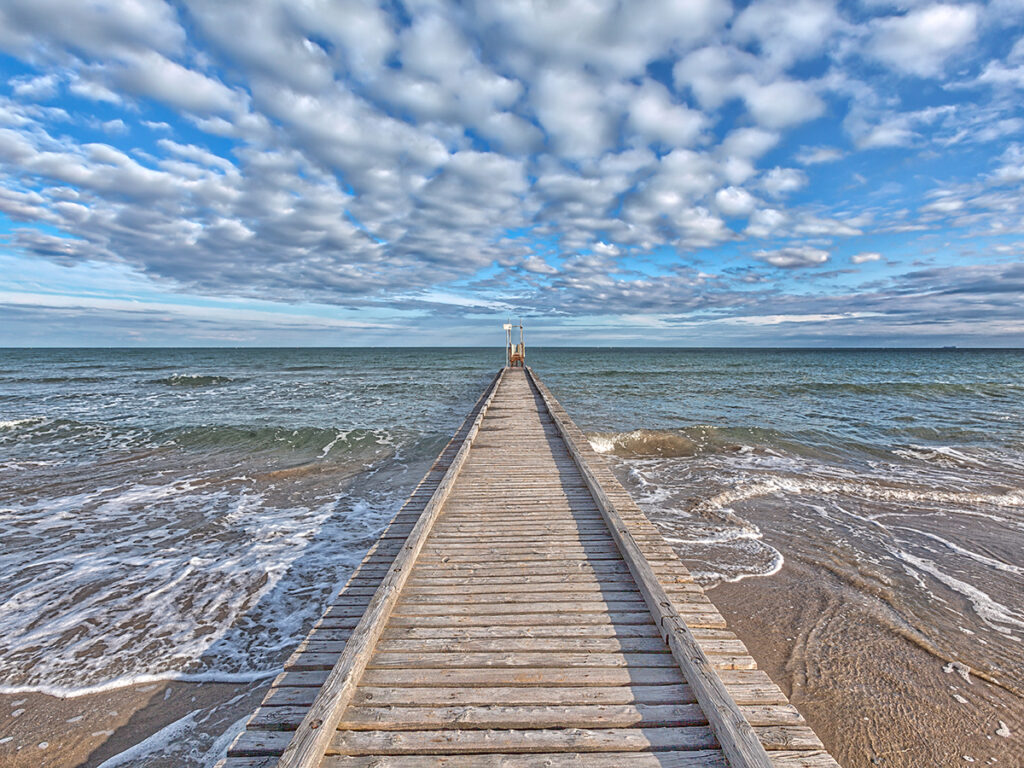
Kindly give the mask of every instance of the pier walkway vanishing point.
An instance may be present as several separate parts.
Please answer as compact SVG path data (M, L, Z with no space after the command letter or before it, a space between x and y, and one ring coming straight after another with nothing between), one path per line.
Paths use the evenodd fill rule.
M602 768L652 766L818 768L838 766L779 688L762 672L655 527L646 518L531 369L505 368L496 376L462 426L295 653L221 763L221 768L367 768L592 766Z

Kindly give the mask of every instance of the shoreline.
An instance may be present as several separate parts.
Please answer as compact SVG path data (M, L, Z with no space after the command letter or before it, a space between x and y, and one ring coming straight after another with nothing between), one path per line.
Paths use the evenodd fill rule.
M109 767L132 765L133 756L127 751L158 734L169 740L187 728L202 734L206 747L197 746L196 751L202 755L241 717L248 717L261 700L269 680L251 684L177 681L133 685L67 698L41 693L0 694L0 739L11 739L0 745L0 763L6 768L96 768L121 754L124 758L108 763ZM167 755L166 762L158 758L147 763L153 766L180 765L179 756Z
M1012 766L1024 764L1024 702L1009 691L973 676L965 678L936 656L887 627L865 604L843 599L846 591L836 576L781 550L786 558L783 567L773 575L722 583L708 590L708 595L759 665L782 689L842 766L849 768L985 765ZM1009 736L997 734L1002 723L1009 729Z

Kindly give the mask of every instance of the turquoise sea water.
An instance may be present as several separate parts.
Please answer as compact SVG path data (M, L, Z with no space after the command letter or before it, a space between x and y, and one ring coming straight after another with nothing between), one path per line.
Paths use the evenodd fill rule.
M2 350L0 363L0 692L39 691L72 694L149 679L260 680L273 674L310 625L331 588L345 577L443 445L503 360L500 349L98 350ZM927 650L1020 692L1024 610L1024 352L1000 350L672 350L666 349L530 349L529 361L705 584L773 574L788 560L838 573L854 599L871 600L895 630ZM203 765L208 753L199 747L181 753L182 764Z

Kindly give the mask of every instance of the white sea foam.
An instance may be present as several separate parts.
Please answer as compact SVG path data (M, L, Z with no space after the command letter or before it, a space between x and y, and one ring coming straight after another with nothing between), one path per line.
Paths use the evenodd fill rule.
M194 710L181 718L171 723L137 744L101 763L97 768L116 768L123 765L135 763L146 756L164 750L178 741L182 733L194 726L197 716L201 714L203 710Z
M907 447L894 450L896 454L905 457L957 467L985 467L985 462L968 455L962 451L950 446L926 446L913 444Z
M900 529L910 531L915 535L931 539L953 551L968 558L997 570L1020 575L1024 575L1024 568L1007 563L981 554L968 549L935 534L906 526L894 526Z
M755 526L740 528L727 528L715 531L706 535L686 538L675 536L665 536L666 540L672 543L689 545L696 544L706 545L715 544L721 544L743 540L760 540L762 536L761 532Z
M194 673L178 672L127 675L93 685L77 686L67 686L43 684L35 685L0 685L0 695L15 695L29 693L37 693L64 699L72 699L150 683L171 682L216 683L247 683L272 678L281 673L282 667L272 669L232 672L215 670Z
M11 430L23 426L42 424L46 419L39 417L30 417L26 418L7 420L0 420L0 430Z
M342 430L337 432L336 436L324 446L319 456L321 458L325 458L338 442L346 439L351 432Z
M761 566L754 565L755 561L752 557L741 563L735 562L729 563L733 568L724 568L725 562L720 560L717 568L700 568L691 570L691 574L696 580L709 586L719 582L735 583L748 578L767 577L777 573L784 567L785 559L782 553L769 545L765 544L765 550L771 553L771 557Z
M245 682L270 676L318 610L330 586L342 579L396 505L392 491L386 490L374 501L344 498L344 493L314 508L273 504L249 482L235 481L214 486L200 477L157 485L129 484L103 487L58 498L41 499L0 511L0 538L20 545L0 551L0 676L4 692L35 691L61 696L74 696L146 682L171 679Z
M993 599L986 593L974 586L942 571L933 561L915 556L903 550L897 550L895 554L902 560L915 568L928 574L968 599L977 614L994 629L1007 634L1011 631L1004 624L1024 628L1024 617Z

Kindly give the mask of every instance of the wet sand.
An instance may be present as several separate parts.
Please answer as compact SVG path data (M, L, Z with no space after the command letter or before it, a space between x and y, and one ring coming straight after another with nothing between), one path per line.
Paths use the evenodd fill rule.
M844 768L914 768L977 765L1024 766L1024 701L1015 694L970 675L970 683L943 661L880 622L868 604L850 598L849 592L835 575L788 555L785 566L773 576L720 584L708 593L760 665L783 689ZM999 735L1000 721L1009 729L1009 736Z
M126 751L148 738L172 740L195 737L200 732L214 741L255 708L265 692L266 684L246 685L215 683L194 683L173 681L129 687L66 699L38 693L0 696L0 739L11 739L0 744L0 764L5 768L95 768L116 755L122 755L115 765L131 766L136 764ZM152 752L145 750L148 766L180 766L180 754L167 756L166 762L154 758L158 748Z

